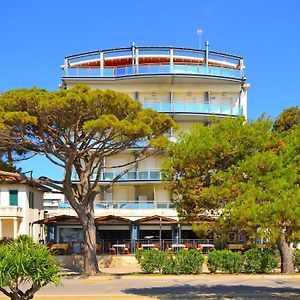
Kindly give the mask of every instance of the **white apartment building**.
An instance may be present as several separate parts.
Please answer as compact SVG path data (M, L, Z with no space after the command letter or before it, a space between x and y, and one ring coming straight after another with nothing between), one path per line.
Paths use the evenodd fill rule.
M244 73L244 62L242 57L217 52L209 51L207 42L205 50L171 47L135 47L103 50L67 56L63 65L62 88L69 89L76 84L85 84L94 89L110 89L126 93L133 99L141 102L144 108L150 108L169 115L175 120L179 128L176 132L170 132L170 139L176 142L176 135L181 131L185 132L196 122L206 123L209 117L215 116L221 119L226 117L247 116L247 92L248 86ZM95 209L97 232L97 241L101 242L130 241L143 240L148 238L164 240L191 240L197 238L191 230L190 224L179 224L177 214L172 203L172 195L164 187L161 175L160 168L163 157L156 155L136 164L135 168L120 178L109 191L104 192L103 187L122 170L104 170L99 183L99 193L95 202ZM53 218L47 220L51 233L51 237L58 243L68 242L74 239L81 239L79 223L74 219L76 215L67 202L61 200L57 206L47 207L48 214ZM140 149L141 145L125 151L118 156L108 157L105 162L107 166L120 165L129 161L136 151Z
M37 242L44 239L44 230L42 225L35 224L33 223L44 218L43 199L43 193L50 190L38 184L36 184L30 181L25 181L13 176L0 176L0 239L6 238L9 239L15 239L18 235L25 234L32 236L35 242Z

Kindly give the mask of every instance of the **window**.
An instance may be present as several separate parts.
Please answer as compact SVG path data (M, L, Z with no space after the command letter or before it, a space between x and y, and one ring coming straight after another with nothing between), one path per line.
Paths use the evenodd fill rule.
M29 192L29 208L32 208L33 210L34 206L34 193L33 192Z
M10 206L18 206L18 190L9 190L9 194Z

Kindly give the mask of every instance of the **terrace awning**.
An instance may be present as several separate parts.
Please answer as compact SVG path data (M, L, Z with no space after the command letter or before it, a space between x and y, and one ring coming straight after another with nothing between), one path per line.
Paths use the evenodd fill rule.
M95 222L96 224L111 225L131 225L133 222L129 219L113 215L110 215L106 216L95 218Z
M164 225L168 225L177 224L178 222L177 220L163 216L155 215L154 216L150 216L136 220L135 223L139 225L159 225L163 224Z
M78 217L74 216L66 215L59 215L57 216L51 217L43 219L33 222L35 224L43 224L47 225L50 224L54 224L66 222L79 223L79 221Z

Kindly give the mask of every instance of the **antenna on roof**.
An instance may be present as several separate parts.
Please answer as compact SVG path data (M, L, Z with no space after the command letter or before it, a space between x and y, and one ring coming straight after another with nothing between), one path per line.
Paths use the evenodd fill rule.
M201 50L201 37L203 33L203 29L197 29L197 31L196 31L198 36L199 50Z

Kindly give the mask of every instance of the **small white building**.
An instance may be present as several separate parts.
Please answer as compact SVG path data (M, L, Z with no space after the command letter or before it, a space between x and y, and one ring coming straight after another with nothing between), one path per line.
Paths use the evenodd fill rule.
M34 224L34 222L44 218L43 197L44 192L47 192L51 191L47 188L30 180L25 180L17 176L0 176L0 239L7 238L15 238L19 235L26 234L33 237L34 241L44 240L44 229L42 225Z

